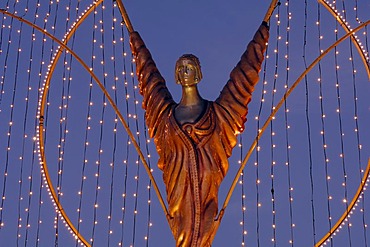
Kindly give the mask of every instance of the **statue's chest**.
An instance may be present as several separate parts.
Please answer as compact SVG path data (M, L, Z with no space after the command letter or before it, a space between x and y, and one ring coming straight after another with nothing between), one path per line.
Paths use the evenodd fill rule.
M179 125L189 124L193 124L197 122L202 116L203 115L205 110L204 107L200 106L195 106L191 107L179 107L175 108L174 113L175 118Z
M182 112L177 110L177 116L176 114L175 108L169 122L168 126L171 130L167 129L169 133L173 131L174 135L178 136L182 140L181 143L186 143L189 141L191 142L191 146L195 144L196 145L205 142L209 139L212 134L215 134L215 126L214 115L209 103L205 110L199 111L191 111L191 113L186 111ZM183 118L175 118L180 116ZM182 115L179 113L184 113Z

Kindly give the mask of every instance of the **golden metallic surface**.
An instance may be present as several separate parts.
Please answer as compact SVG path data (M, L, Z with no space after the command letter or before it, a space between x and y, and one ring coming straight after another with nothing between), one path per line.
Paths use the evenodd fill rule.
M268 9L264 18L265 23L266 22L270 22L269 21L275 9L278 4L280 5L280 1L278 0L272 0Z
M241 57L240 61L232 71L229 80L221 92L220 96L213 102L205 100L200 96L197 86L201 78L200 66L197 58L192 55L183 55L176 64L176 79L182 88L182 97L179 103L174 102L163 78L159 72L146 46L137 32L131 33L130 38L131 48L135 57L137 74L139 82L140 92L143 96L142 106L146 110L145 117L149 133L154 140L159 156L158 166L163 172L163 179L165 184L170 217L169 222L177 246L187 247L210 246L218 228L218 222L214 220L218 212L218 193L219 187L228 169L228 159L237 141L236 136L243 131L249 104L254 87L258 80L264 53L268 39L268 29L267 24L263 23Z
M121 0L115 0L122 16L124 21L125 26L126 24L127 29L131 34L134 30L128 15L126 10Z

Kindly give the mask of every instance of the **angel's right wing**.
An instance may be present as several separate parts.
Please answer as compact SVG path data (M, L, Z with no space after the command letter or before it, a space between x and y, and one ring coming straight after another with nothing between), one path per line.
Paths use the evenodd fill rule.
M248 105L251 99L254 87L259 80L259 74L264 56L263 54L266 48L269 36L268 24L264 22L257 31L252 41L248 45L239 62L230 74L230 79L224 87L216 101L230 116L233 123L231 123L233 127L234 133L242 132L244 129L244 125L248 111Z
M145 111L145 117L150 137L154 137L156 131L162 117L163 113L169 106L175 103L171 95L166 86L165 80L161 75L156 66L148 49L140 36L137 32L132 32L130 35L130 46L135 58L137 76L139 83L140 94L143 95L143 99L142 106Z

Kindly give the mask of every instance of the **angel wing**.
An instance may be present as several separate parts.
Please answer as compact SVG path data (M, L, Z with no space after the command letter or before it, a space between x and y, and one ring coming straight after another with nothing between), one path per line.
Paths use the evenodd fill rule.
M148 50L138 32L132 32L130 35L130 42L131 48L136 60L136 69L137 77L139 82L140 94L143 95L143 99L142 106L145 111L145 118L148 128L150 137L154 137L157 128L163 113L167 107L175 103L167 87L164 79L158 70L149 50Z
M259 80L259 74L264 56L269 36L269 29L267 23L263 22L255 34L253 40L248 45L246 50L242 55L240 60L234 69L230 72L230 78L222 90L219 97L217 98L215 102L222 106L231 116L235 123L234 133L241 132L244 130L244 124L246 121L246 116L248 112L248 105L251 100L252 92L254 91L254 87Z

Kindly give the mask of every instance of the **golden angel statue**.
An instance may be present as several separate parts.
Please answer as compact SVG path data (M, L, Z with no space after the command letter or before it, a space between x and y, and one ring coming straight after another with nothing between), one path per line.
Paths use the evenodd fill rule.
M243 131L249 104L254 87L259 80L259 75L269 35L269 29L267 23L263 22L256 33L253 39L248 45L239 62L230 74L230 79L222 90L219 97L213 102L204 99L200 96L197 85L202 79L201 67L197 56L186 54L180 57L176 63L175 70L176 83L182 85L182 97L179 103L175 102L166 86L166 82L158 70L149 51L138 33L133 31L130 35L130 45L136 61L136 71L139 83L140 92L143 96L142 106L145 111L145 117L150 137L154 139L155 144L159 157L158 166L163 172L163 178L166 188L170 226L176 241L176 246L190 247L201 246L211 246L212 241L215 234L215 218L218 212L218 193L219 187L228 170L228 160L237 141L237 135Z

